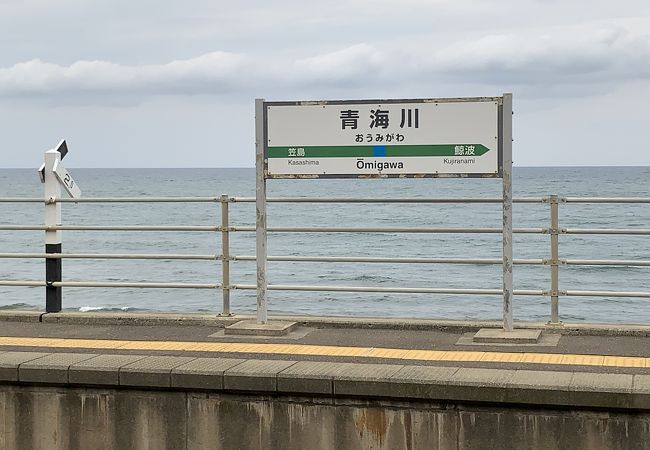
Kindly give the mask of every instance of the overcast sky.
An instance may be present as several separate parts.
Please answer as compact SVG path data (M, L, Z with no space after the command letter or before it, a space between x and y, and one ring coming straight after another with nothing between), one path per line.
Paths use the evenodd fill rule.
M520 166L587 165L650 165L650 0L474 0L319 0L228 1L108 0L0 0L0 130L2 134L2 167L38 167L45 151L66 137L70 150L68 167L252 167L254 163L254 99L281 100L493 96L512 91L515 100L513 161Z

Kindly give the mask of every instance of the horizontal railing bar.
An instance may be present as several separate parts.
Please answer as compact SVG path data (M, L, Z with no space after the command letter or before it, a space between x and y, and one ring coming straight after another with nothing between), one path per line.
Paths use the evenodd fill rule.
M595 265L618 266L650 266L650 260L600 260L578 259L567 259L563 261L567 265Z
M518 296L547 296L547 292L546 290L536 289L522 289L518 290L517 289L513 290L513 295Z
M410 257L401 258L381 257L341 257L319 256L298 256L284 255L282 256L269 256L266 260L284 262L332 262L355 263L373 263L456 264L483 265L502 265L502 258L432 258ZM0 259L109 259L194 260L220 260L223 255L193 254L127 254L75 253L62 254L58 253L0 253ZM565 265L639 266L650 266L650 260L616 260L564 259L559 262ZM513 263L519 265L548 265L548 260L542 259L514 259ZM255 261L256 257L252 255L236 255L229 257L230 261Z
M268 227L267 232L338 233L456 233L460 234L483 233L491 233L498 234L502 233L502 228L462 228L458 227L450 228L443 227L439 228L429 227L425 228L409 227L379 227L375 228L367 227ZM66 231L182 231L191 232L195 231L208 232L216 232L223 231L222 226L146 226L136 225L132 226L72 225L47 226L43 225L0 225L0 231L53 231L57 230ZM547 232L547 228L514 228L513 233L542 234ZM232 232L253 232L257 229L253 226L234 226L227 229Z
M582 296L605 297L631 297L650 298L650 292L617 291L608 291L586 290L567 290L560 293L560 295L571 296Z
M33 287L46 286L46 281L20 280L0 280L0 286L16 286Z
M315 291L342 292L366 292L389 293L419 293L442 294L463 294L486 295L503 295L503 291L499 289L471 289L449 288L403 288L356 286L320 286L298 285L269 285L268 290L295 291ZM513 295L543 295L544 290L514 290ZM230 289L255 290L257 285L238 284L230 285Z
M174 260L216 260L221 258L221 255L202 255L180 254L103 254L99 253L95 254L69 253L65 254L57 253L0 253L0 259L5 258L33 258L37 259L41 258L54 259L138 259L163 260L167 259Z
M316 233L320 232L333 233L454 233L462 234L483 233L490 233L499 234L503 232L500 228L422 227L292 227L268 227L267 232L287 232ZM0 231L53 231L57 230L66 231L184 231L219 232L224 230L221 226L188 226L176 225L158 226L136 225L125 226L89 225L60 225L56 226L34 225L0 225ZM594 229L582 228L562 228L560 234L589 234L644 235L650 235L650 229L614 229L598 228ZM547 234L549 229L538 227L529 227L527 228L514 228L512 233L529 234ZM229 226L227 231L236 232L255 232L255 226Z
M42 203L46 202L51 203L136 203L174 203L183 202L181 203L221 202L221 197L105 197L83 198L59 198L53 200L41 198L0 198L0 203Z
M381 257L341 257L319 256L299 256L283 255L281 256L269 256L266 260L282 262L332 262L355 263L376 263L453 264L486 265L502 265L502 258L432 258L410 257L401 258ZM0 259L109 259L194 260L220 260L223 255L193 254L136 254L70 253L66 254L54 253L0 253ZM639 266L650 266L650 260L616 260L564 259L559 262L565 265ZM542 259L514 259L513 263L519 265L548 265L548 260ZM232 261L255 261L256 257L252 255L234 255L228 259Z
M497 197L483 198L421 198L415 197L393 198L320 197L269 197L266 202L277 203L501 203L502 199ZM223 200L219 197L101 197L72 199L64 197L52 200L53 202L70 203L209 203L222 202ZM650 203L650 197L559 197L560 202L565 203ZM38 203L51 202L51 200L38 197L1 197L0 203ZM513 203L547 203L547 197L514 197ZM228 197L228 202L249 203L255 202L255 197Z
M221 202L221 197L122 197L96 197L94 198L80 198L76 199L68 198L62 198L55 200L64 203L210 203Z
M184 226L178 225L154 226L138 225L126 226L122 225L118 226L105 226L101 225L97 226L88 226L66 225L53 227L52 229L75 231L187 231L214 232L221 231L221 226Z
M355 263L395 263L452 264L470 264L493 265L503 265L503 260L499 258L489 259L490 258L472 259L450 258L421 258L417 257L411 258L371 257L338 257L316 256L288 256L268 256L266 260L271 261L298 262L332 262ZM514 259L514 264L543 265L546 261L542 259ZM231 256L229 260L236 261L255 261L257 257L250 255L242 255L240 256Z
M502 203L503 199L499 197L489 198L421 198L417 197L391 198L381 198L327 197L267 197L267 203L424 203ZM541 203L545 202L545 197L517 197L513 199L513 203ZM229 200L236 203L255 203L255 197L230 197Z
M478 228L442 227L438 228L432 227L421 228L415 227L385 227L381 228L361 227L269 227L266 231L271 232L330 233L456 233L460 234L469 233L489 233L502 234L502 228ZM515 228L512 233L542 234L547 232L547 228ZM254 226L236 226L229 227L229 231L236 232L253 232L256 230Z
M576 234L607 235L650 235L650 229L619 229L597 228L593 229L589 228L563 228L561 231L562 234Z
M183 226L179 225L165 226L151 226L141 225L123 226L125 225L115 226L97 225L93 226L87 225L59 225L55 226L35 225L0 225L0 231L54 231L58 230L65 231L167 231L210 232L217 232L223 229L219 226Z
M185 283L163 282L159 283L149 282L93 282L64 281L62 282L55 282L51 284L56 287L95 287L118 288L124 287L137 288L162 288L213 289L218 289L223 288L221 284L189 283Z
M650 197L565 197L562 198L563 202L570 203L650 203Z
M48 285L55 287L93 287L116 288L177 288L200 289L221 289L223 284L182 283L176 283L168 282L164 283L148 282L101 282L91 281L87 282L81 281L64 281L60 282L53 282ZM18 280L0 280L0 286L46 286L48 284L44 281Z
M43 203L45 202L44 198L19 197L3 197L5 198L0 198L0 203Z

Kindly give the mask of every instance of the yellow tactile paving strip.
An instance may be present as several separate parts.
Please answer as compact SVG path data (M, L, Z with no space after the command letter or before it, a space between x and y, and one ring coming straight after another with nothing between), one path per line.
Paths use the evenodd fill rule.
M472 362L545 364L568 365L581 365L613 367L650 368L650 358L609 355L599 355L510 352L457 351L355 347L329 346L290 344L242 343L195 342L173 341L142 341L50 338L0 337L0 347L31 347L52 348L134 350L239 353L270 354L367 358L380 358L404 360Z

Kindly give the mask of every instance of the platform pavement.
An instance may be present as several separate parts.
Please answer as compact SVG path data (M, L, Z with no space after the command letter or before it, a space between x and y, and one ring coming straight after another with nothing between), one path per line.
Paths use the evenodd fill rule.
M486 367L525 368L532 365L536 369L554 370L567 365L589 371L623 373L643 373L650 368L643 363L650 358L650 327L625 325L605 327L601 325L567 324L560 328L546 328L542 345L467 345L470 337L481 327L498 327L498 322L471 322L401 319L397 320L300 317L290 317L302 325L286 337L225 336L222 328L246 316L224 318L207 315L78 313L43 314L36 312L0 312L0 350L23 350L30 349L59 351L67 347L63 342L52 348L46 339L30 345L13 345L5 339L10 337L69 339L69 347L79 351L89 349L74 340L108 340L131 341L142 344L103 346L102 351L108 353L120 351L187 356L227 356L234 353L263 359L291 357L310 360L330 360L352 362L387 362L403 359L419 364L445 364L451 362L469 366ZM204 350L193 348L192 343L248 343L265 345L247 353L240 347ZM519 354L547 354L548 365L539 360L515 358ZM522 322L517 327L546 327L542 324ZM373 349L371 357L365 356L363 349ZM435 352L448 352L447 357L436 357ZM434 353L417 357L417 350ZM178 343L174 346L161 346L155 343ZM295 355L290 350L296 346L302 346ZM406 356L399 350L409 350Z
M572 325L545 330L550 345L467 345L467 338L483 323L426 321L392 321L298 318L302 325L287 337L224 336L222 327L240 318L162 315L48 314L4 312L0 316L0 381L23 384L114 386L137 388L195 389L217 391L245 391L326 396L356 396L385 398L523 403L545 405L650 410L650 334L647 327L622 326L609 328ZM527 323L518 326L541 326Z

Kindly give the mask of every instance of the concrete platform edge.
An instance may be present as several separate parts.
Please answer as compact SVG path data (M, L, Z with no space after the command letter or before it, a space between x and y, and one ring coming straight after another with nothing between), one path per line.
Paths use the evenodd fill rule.
M119 376L119 385L106 386L115 389L133 388L178 391L194 390L215 393L248 393L292 396L293 395L340 398L352 398L356 397L410 401L474 402L536 405L546 407L605 408L621 410L650 410L649 375L594 374L581 372L566 372L540 384L540 372L499 369L426 367L405 365L381 365L346 363L301 363L300 370L297 361L277 360L221 360L225 364L204 367L200 373L204 376L213 375L224 382L208 388L203 380L198 380L195 387L189 377L182 387L172 387L172 374L197 358L183 357L148 357L135 363L124 360L108 369ZM0 385L15 384L67 385L74 387L97 386L97 379L76 378L76 382L70 382L69 372L74 370L74 360L87 360L86 366L93 367L92 360L98 355L78 354L67 354L65 364L53 371L49 365L37 363L59 355L54 354L46 355L40 354L36 362L3 364L3 360L12 361L12 352L0 353L0 365L15 367L20 375L29 366L29 377L0 381ZM291 383L286 383L285 372L294 376L300 374L299 382L295 377ZM145 364L147 360L164 361L164 366ZM127 369L131 381L124 378Z
M171 326L208 326L222 328L243 320L251 320L255 317L250 315L220 316L216 314L176 313L101 313L72 312L48 313L34 311L0 311L0 321L21 322L36 322L81 325L104 325L109 326L124 325ZM475 332L482 328L501 328L500 321L468 321L464 320L360 317L351 318L331 316L327 317L311 316L293 316L279 315L270 317L269 320L294 321L301 325L322 328L392 329L415 330L453 330L457 332ZM621 336L637 336L650 337L650 325L614 324L564 323L562 327L547 327L545 322L515 321L515 327L522 329L543 329L547 333L560 333L564 335Z

